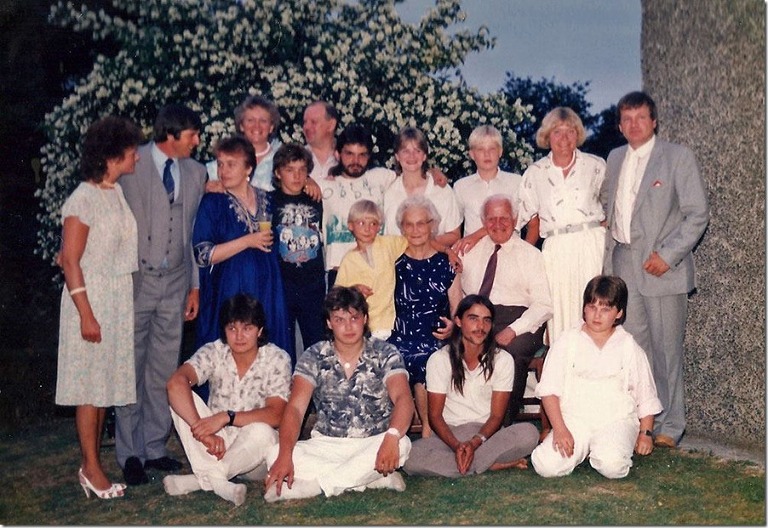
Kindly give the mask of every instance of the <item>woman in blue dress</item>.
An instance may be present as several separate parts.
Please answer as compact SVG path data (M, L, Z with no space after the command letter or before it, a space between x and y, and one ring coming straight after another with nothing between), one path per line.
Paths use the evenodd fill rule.
M196 263L200 268L200 308L198 319L196 343L197 347L220 338L218 317L220 307L224 301L238 293L244 293L256 297L265 308L269 341L286 350L295 364L294 348L286 323L287 319L281 275L271 227L259 230L259 214L264 211L271 212L266 193L249 185L249 178L256 164L255 151L250 142L241 135L221 140L216 147L217 171L225 193L205 193L198 209L193 235L193 243Z
M444 345L443 341L450 336L453 325L450 316L450 307L457 305L461 295L460 284L446 254L438 252L429 244L437 232L440 216L432 202L423 196L414 196L404 200L398 208L396 221L408 243L406 250L396 261L396 281L394 298L396 315L393 331L387 341L397 347L403 357L408 373L416 404L416 410L422 424L422 437L429 437L431 433L427 411L427 394L425 386L426 364L430 355Z

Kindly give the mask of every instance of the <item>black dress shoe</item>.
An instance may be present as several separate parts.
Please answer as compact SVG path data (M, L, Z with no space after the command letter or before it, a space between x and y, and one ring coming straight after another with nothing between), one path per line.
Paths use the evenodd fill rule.
M166 472L177 471L182 468L182 464L178 461L174 459L166 456L155 459L146 460L144 464L144 468L151 468Z
M134 486L148 483L149 480L140 460L137 457L133 456L126 460L123 470L123 475L127 484Z

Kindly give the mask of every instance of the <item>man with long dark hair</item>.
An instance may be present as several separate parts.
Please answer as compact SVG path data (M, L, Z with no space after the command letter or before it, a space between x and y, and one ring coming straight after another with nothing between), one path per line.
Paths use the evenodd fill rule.
M413 442L411 455L403 468L408 474L455 477L509 468L527 469L526 457L532 452L538 441L538 430L531 423L518 423L505 428L501 427L512 389L515 364L511 356L497 347L492 331L495 312L494 306L485 296L469 295L459 303L454 318L454 327L450 343L433 354L427 362L427 382L429 419L434 435Z

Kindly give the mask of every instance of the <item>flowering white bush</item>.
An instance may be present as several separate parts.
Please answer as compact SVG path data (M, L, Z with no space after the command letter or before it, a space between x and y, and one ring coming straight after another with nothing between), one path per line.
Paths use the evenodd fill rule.
M448 80L451 73L457 72L467 54L494 45L484 26L474 34L466 30L449 34L447 28L464 20L459 0L438 0L417 25L401 22L393 0L362 0L353 4L343 0L198 0L113 0L109 12L61 2L51 8L51 22L91 34L94 39L114 42L119 50L114 56L97 55L92 72L44 119L49 141L41 150L47 184L38 194L45 212L39 215L38 252L47 260L59 249L60 207L79 179L78 168L81 139L90 124L107 113L132 117L149 136L156 111L166 103L180 102L200 113L203 124L198 158L209 159L211 145L220 137L234 132L233 110L247 94L263 94L279 105L282 121L279 132L283 141L302 141L301 125L304 106L320 98L335 104L341 115L341 127L357 121L369 127L377 140L374 155L380 164L392 164L392 142L399 128L410 124L424 130L429 140L431 161L455 180L473 170L467 154L466 138L475 126L486 123L496 125L505 139L504 167L518 172L531 163L532 147L516 136L511 126L530 118L529 109L517 102L510 106L502 92L483 96L461 80Z

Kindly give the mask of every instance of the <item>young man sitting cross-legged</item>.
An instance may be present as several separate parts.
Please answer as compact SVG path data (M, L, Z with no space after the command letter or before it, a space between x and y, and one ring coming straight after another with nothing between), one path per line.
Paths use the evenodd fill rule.
M237 294L223 303L219 318L221 339L204 345L172 375L167 384L168 395L173 421L193 471L192 475L168 475L163 480L165 491L171 495L179 495L202 489L209 490L239 506L245 501L246 484L229 482L233 477L251 472L264 462L268 448L278 442L276 429L282 417L290 391L291 362L288 353L267 341L264 310L258 300L244 294ZM211 386L208 406L190 388L208 381Z

